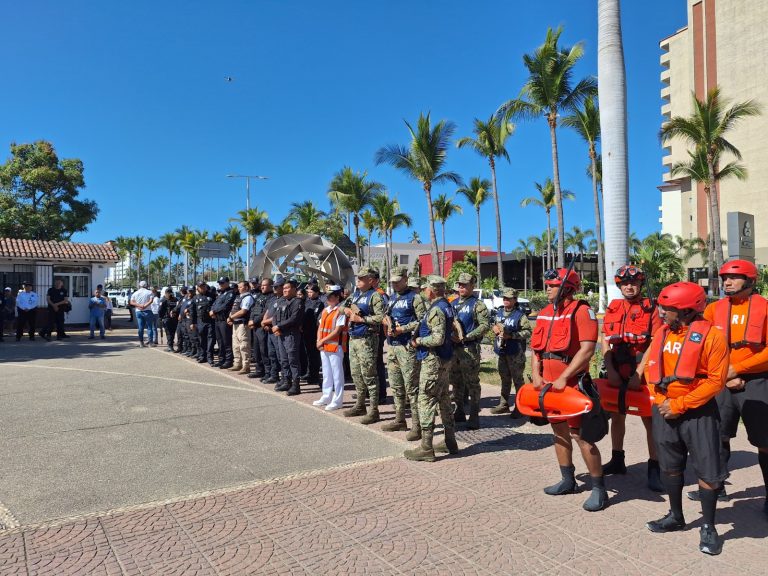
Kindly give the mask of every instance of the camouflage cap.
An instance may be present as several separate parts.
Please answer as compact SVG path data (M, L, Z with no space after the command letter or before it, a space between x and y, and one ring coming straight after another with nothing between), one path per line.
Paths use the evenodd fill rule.
M409 276L407 285L411 288L418 289L422 288L421 287L421 282L419 278L417 277L410 277Z
M468 273L464 272L459 274L457 281L460 284L470 284L474 283L474 276Z
M517 298L518 296L518 290L517 290L513 288L505 288L502 293L502 297L505 298Z
M372 267L366 266L362 266L364 267L360 267L357 273L357 277L375 277L377 273Z
M407 275L407 267L397 267L392 270L389 278L390 282L397 282L408 276Z
M433 288L442 288L446 285L446 280L442 276L436 275L429 275L426 280L426 286Z

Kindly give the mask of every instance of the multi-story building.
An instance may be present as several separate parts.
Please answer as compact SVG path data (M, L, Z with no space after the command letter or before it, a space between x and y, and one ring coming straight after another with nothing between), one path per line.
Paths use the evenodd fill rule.
M768 44L768 1L744 0L686 0L688 4L688 25L661 41L662 117L665 122L675 116L689 116L692 111L692 94L703 100L710 89L719 85L723 96L734 103L754 99L765 106L763 115L741 121L727 138L743 155L742 161L748 172L747 180L728 179L719 184L721 230L723 239L727 239L727 213L739 211L753 214L755 218L755 246L757 263L768 264L768 115L768 98L764 97L768 79L768 61L765 57ZM663 162L665 169L661 191L661 232L688 239L698 237L705 239L709 232L706 197L702 185L685 178L675 178L668 171L674 163L688 160L686 143L678 138L665 143Z
M431 244L403 243L393 242L390 248L393 261L398 266L406 266L411 273L416 263L419 262L420 256L426 254L431 254ZM385 259L385 248L383 244L378 244L370 247L370 262L375 263L382 263ZM466 245L446 245L446 255L457 251L461 251L461 259L466 252L475 252L478 246ZM422 266L420 272L423 275L432 274L431 259L426 266ZM485 246L481 246L481 255L496 254ZM363 248L364 252L367 252L368 248Z

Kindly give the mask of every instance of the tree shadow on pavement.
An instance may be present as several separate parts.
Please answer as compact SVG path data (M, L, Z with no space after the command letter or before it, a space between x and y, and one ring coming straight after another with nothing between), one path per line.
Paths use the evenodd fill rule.
M29 362L39 360L48 360L62 358L74 358L105 357L118 355L138 346L137 335L108 335L104 341L97 338L90 341L87 336L78 334L64 340L48 342L38 336L33 342L25 339L19 342L10 342L6 341L0 344L0 363L9 362Z

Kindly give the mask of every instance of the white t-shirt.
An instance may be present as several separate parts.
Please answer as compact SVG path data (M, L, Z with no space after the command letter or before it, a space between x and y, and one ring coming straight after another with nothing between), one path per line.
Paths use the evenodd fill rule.
M152 299L152 303L150 307L151 311L155 314L159 314L160 302L160 298L156 296Z
M155 295L149 290L145 288L140 288L132 294L131 299L137 306L143 306L148 303L151 302Z

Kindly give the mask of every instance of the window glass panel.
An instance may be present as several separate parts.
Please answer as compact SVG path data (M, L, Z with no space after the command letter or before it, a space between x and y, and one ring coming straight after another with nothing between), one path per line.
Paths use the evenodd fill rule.
M89 287L90 276L82 275L73 275L72 278L72 283L73 289L71 293L72 297L88 297L90 294L90 285Z

